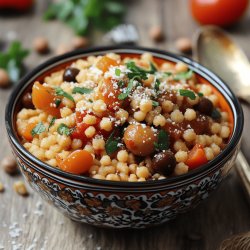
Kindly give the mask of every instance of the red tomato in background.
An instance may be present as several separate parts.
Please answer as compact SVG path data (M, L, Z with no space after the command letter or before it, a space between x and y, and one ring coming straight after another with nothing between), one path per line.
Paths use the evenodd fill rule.
M29 9L32 5L33 4L33 0L0 0L0 8L11 8L19 10L25 10Z
M193 17L200 23L205 25L208 24L222 26L227 26L237 21L243 14L247 8L248 4L248 0L190 0L190 5Z

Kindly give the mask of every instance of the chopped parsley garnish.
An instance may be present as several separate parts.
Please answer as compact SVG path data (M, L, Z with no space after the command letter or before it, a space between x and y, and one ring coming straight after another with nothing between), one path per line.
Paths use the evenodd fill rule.
M66 124L62 123L58 126L57 131L60 135L64 135L69 136L74 130L74 128L69 128Z
M116 68L115 71L115 75L119 77L121 73L121 70L118 68Z
M38 135L46 131L46 128L42 122L40 122L32 129L31 134L34 138L35 135Z
M204 95L202 92L198 92L198 96L201 97L205 96Z
M191 100L195 100L196 97L194 92L190 90L186 89L180 89L179 92L181 96L184 96L190 98Z
M57 117L53 117L50 122L48 129L48 132L50 128L54 125L56 118Z
M55 102L56 108L58 108L60 106L61 102L61 100L60 99L56 99Z
M174 80L185 80L190 79L193 75L193 71L191 70L187 70L189 71L179 73L174 76Z
M155 83L154 88L156 91L159 91L160 82L159 79L156 79Z
M91 89L83 87L74 87L72 91L72 94L77 94L75 93L84 94L88 94L92 92L94 90L92 89Z
M72 101L73 103L74 101L74 100L72 96L68 93L64 91L61 87L57 87L55 90L56 95L58 96L62 96Z
M153 107L155 107L159 106L159 102L155 101L152 101L152 102Z
M221 117L221 113L215 108L214 108L211 114L211 117L216 120L220 119Z
M125 82L124 81L120 81L116 84L121 88L125 86Z
M157 70L153 63L151 61L150 64L150 68L149 70L145 70L135 65L135 62L131 61L126 64L127 68L131 71L128 74L128 78L130 79L135 78L133 79L144 80L148 79L147 74L154 74Z
M159 150L167 150L169 147L169 136L167 132L163 130L160 130L158 136L158 141L154 143L156 149Z
M105 147L106 152L109 156L110 155L117 151L119 147L118 146L120 140L118 139L120 138L114 138L114 130L110 135L106 142Z
M133 88L133 84L134 78L132 78L129 82L127 87L124 93L119 94L118 97L119 100L122 100L126 99L132 90Z
M164 75L167 76L167 77L172 75L174 73L170 72L163 72Z

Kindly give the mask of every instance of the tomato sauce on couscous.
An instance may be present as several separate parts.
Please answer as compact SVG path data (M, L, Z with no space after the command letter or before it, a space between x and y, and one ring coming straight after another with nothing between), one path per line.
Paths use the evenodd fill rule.
M96 179L133 182L137 181L158 180L184 174L203 165L212 160L220 153L228 142L232 129L232 113L227 103L221 94L207 82L195 73L183 62L174 63L153 57L149 52L140 56L120 55L111 53L103 56L92 56L74 61L69 66L45 76L43 80L34 82L31 93L26 93L22 107L17 116L17 130L23 145L29 152L42 161L54 167L73 174L89 176Z

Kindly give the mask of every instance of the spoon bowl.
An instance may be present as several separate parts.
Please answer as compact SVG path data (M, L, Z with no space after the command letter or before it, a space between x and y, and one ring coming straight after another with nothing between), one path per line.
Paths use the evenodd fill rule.
M213 26L203 26L197 33L195 38L194 55L195 59L208 68L220 76L229 86L238 97L250 103L250 65L247 57L240 47L230 39L228 35L224 31L217 27Z

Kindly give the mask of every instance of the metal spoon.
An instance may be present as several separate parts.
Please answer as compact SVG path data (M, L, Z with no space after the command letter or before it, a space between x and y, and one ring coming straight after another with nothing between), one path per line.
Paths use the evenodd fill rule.
M231 40L225 32L218 28L213 26L204 26L198 31L194 40L194 58L198 61L203 65L210 69L223 79L230 87L237 96L250 104L250 64L246 56L242 50ZM238 174L241 179L244 186L250 202L250 167L242 152L240 151L237 157L236 162L236 167Z
M250 64L247 57L239 46L232 41L225 32L218 28L214 26L205 26L199 30L196 36L196 45L194 49L194 55L197 60L202 64L210 69L221 77L230 87L237 96L250 104Z

